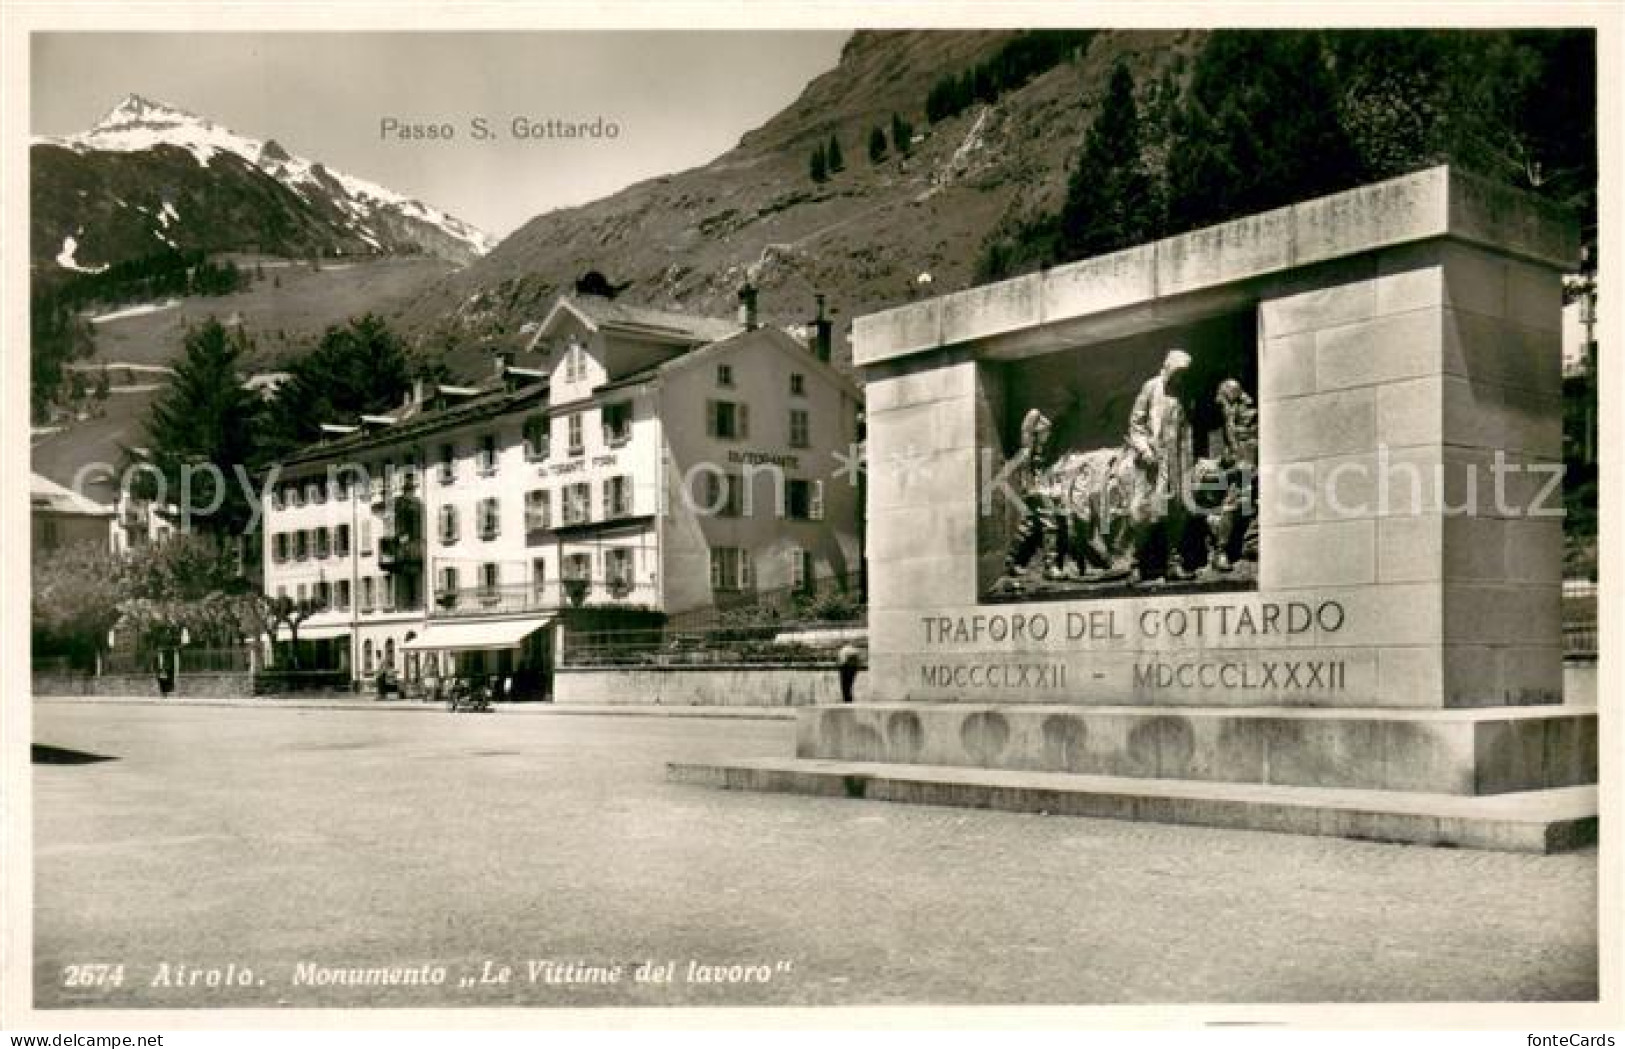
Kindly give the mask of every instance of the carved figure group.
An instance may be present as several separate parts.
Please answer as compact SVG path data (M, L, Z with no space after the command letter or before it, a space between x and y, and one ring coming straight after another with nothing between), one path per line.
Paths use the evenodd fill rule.
M1230 573L1238 560L1257 560L1256 513L1257 411L1238 380L1226 379L1218 386L1214 404L1223 423L1221 445L1210 457L1195 459L1185 389L1192 358L1183 349L1168 351L1159 372L1143 384L1133 404L1122 444L1105 448L1052 452L1053 421L1033 408L1022 419L1014 482L1022 500L1021 518L1005 559L1006 587L1018 589L1039 556L1042 579L1054 581L1187 581L1203 568L1213 573ZM1200 528L1206 563L1187 568L1185 554L1196 546L1192 528Z

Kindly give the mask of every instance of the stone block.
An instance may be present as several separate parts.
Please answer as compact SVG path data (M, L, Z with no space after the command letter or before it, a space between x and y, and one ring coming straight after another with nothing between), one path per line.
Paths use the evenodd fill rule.
M1528 327L1512 322L1461 311L1448 311L1444 314L1442 358L1444 371L1475 382L1510 386L1553 397L1561 396L1561 333Z
M858 366L869 365L917 351L942 346L941 314L943 298L929 300L855 318L853 329L853 363Z
M1438 310L1422 309L1316 330L1316 389L1326 391L1433 375L1440 371L1441 319Z
M1380 443L1389 447L1436 446L1443 440L1443 376L1436 374L1427 377L1383 383L1376 388L1376 432Z
M871 559L881 560L918 556L923 552L939 555L961 555L972 559L977 552L978 506L972 499L955 503L936 503L926 506L873 510L867 515L867 533L866 552Z
M1376 582L1375 547L1375 520L1365 519L1261 528L1260 588L1266 590L1337 586Z
M879 457L871 444L867 486L867 510L872 511L931 505L941 501L962 501L976 492L980 453L974 448L962 448L938 452L921 452L916 447L916 457L909 460L919 468L911 470L896 469L896 464L903 461ZM885 468L876 467L876 463L893 463ZM907 455L906 445L898 454Z
M1506 519L1469 516L1445 516L1437 519L1443 540L1439 558L1441 578L1446 581L1496 583L1505 582L1507 569L1506 552Z
M1318 496L1315 459L1282 464L1261 474L1259 489L1259 523L1263 528L1311 522L1317 519Z
M1504 545L1505 580L1512 583L1535 583L1547 585L1562 578L1564 553L1562 519L1556 516L1540 518L1508 517L1501 522Z
M1269 412L1260 412L1260 456L1264 464L1278 464L1336 455L1373 451L1377 446L1375 389L1367 387L1293 398L1275 403Z
M974 559L962 556L922 556L874 562L870 575L870 607L874 609L913 608L935 608L945 605L973 604L978 598Z
M1448 229L1457 238L1492 247L1505 254L1567 272L1575 270L1579 262L1579 231L1573 213L1538 197L1463 171L1449 169Z
M971 288L942 299L941 340L943 344L952 345L984 339L1018 329L1028 329L1040 323L1040 276L1030 275Z
M1293 205L1295 240L1294 264L1300 266L1440 234L1447 231L1450 171L1441 167Z
M1445 668L1438 644L1411 644L1385 647L1376 652L1378 668L1378 701L1375 706L1398 708L1443 708Z
M1379 583L1399 583L1432 581L1442 578L1443 534L1442 519L1436 516L1390 516L1380 517L1377 522L1377 578Z
M1321 522L1376 517L1377 456L1375 452L1322 458L1314 461L1315 475L1315 519Z
M1506 317L1507 287L1507 260L1502 256L1493 254L1473 245L1449 242L1440 246L1446 306L1452 309L1498 319Z
M1560 397L1542 394L1518 387L1471 381L1455 376L1445 376L1442 386L1442 426L1444 442L1454 445L1504 451L1524 457L1560 461L1562 453L1562 402Z
M1441 307L1445 301L1443 274L1437 242L1425 242L1420 244L1408 244L1384 250L1378 257L1376 283L1376 315L1383 316L1404 313L1420 309Z
M1316 372L1315 331L1304 331L1288 335L1259 340L1259 390L1261 403L1271 403L1281 399L1316 392Z
M1505 315L1509 321L1531 329L1560 334L1562 326L1563 295L1562 276L1556 269L1510 259L1507 263L1507 293Z
M1056 322L1147 302L1157 297L1157 249L1154 244L1139 247L1055 268L1041 274L1040 307L1045 323Z
M1156 285L1158 294L1165 297L1246 279L1288 268L1293 262L1293 213L1291 208L1282 208L1249 216L1161 241L1156 244Z
M1376 313L1376 283L1368 278L1324 286L1313 286L1300 290L1288 290L1260 302L1260 331L1267 338L1274 339L1300 332L1320 330L1370 319Z
M907 369L888 369L882 365L871 369L863 384L865 414L870 419L896 409L910 407L938 400L957 400L972 397L976 391L978 364L962 354L947 353L927 366Z
M1444 591L1444 642L1477 645L1557 644L1562 637L1561 583L1555 579L1550 586L1512 585L1503 582L1475 583L1447 581Z

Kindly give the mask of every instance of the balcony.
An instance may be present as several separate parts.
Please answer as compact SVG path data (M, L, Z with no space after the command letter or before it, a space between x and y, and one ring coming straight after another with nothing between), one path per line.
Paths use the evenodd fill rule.
M380 568L386 571L403 571L420 566L424 558L422 541L418 538L410 536L384 536L379 540L378 559Z
M430 618L453 618L520 613L551 612L581 604L653 606L658 595L653 583L638 584L617 580L613 585L601 579L591 580L551 580L539 587L529 584L505 585L436 591L430 611Z

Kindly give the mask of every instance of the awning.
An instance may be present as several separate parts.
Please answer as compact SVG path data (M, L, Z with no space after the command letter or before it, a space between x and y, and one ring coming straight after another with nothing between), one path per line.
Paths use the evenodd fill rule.
M552 621L552 617L534 617L514 620L437 623L431 623L416 637L406 642L403 647L408 651L441 650L470 651L493 651L517 648L523 640Z
M302 624L297 631L298 640L305 641L331 639L348 636L352 631L351 623L340 623L338 624ZM288 627L284 624L277 624L275 635L275 641L286 641L290 639Z

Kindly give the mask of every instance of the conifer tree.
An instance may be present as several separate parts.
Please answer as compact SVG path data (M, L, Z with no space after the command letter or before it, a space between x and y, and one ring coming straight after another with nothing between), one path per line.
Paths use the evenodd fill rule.
M1154 184L1143 163L1140 122L1134 95L1134 78L1120 62L1114 69L1099 113L1088 131L1060 216L1059 243L1060 261L1069 261L1117 250L1155 237Z
M876 126L871 129L868 142L868 153L871 164L878 164L885 159L887 152L887 140L885 131L880 126Z
M827 169L830 174L838 173L844 170L844 160L837 136L832 133L825 149L825 158Z

